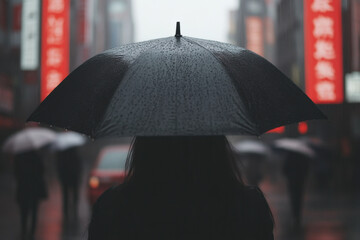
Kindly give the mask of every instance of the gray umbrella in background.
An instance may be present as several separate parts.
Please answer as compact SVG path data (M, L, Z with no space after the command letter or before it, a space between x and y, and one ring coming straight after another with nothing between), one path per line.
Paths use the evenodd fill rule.
M96 138L107 136L121 137L130 136L172 136L195 135L259 135L278 126L311 119L320 119L325 117L308 97L290 80L273 65L262 57L248 50L229 44L181 36L179 24L175 36L121 46L92 57L72 72L40 105L27 120L39 122L80 132Z
M8 138L5 142L2 148L3 151L6 152L15 154L32 150L37 150L53 142L56 138L56 133L50 129L38 127L29 127L18 132Z
M281 138L283 139L279 139L274 142L274 148L276 149L293 152L299 153L311 158L314 158L315 156L315 152L307 143L300 139L290 138Z
M81 146L85 144L87 140L86 141L86 137L78 133L70 131L66 132L62 132L57 134L56 138L52 144L51 143L50 149L57 151L61 151L73 147Z
M240 154L254 154L265 155L263 156L269 155L271 151L269 147L264 143L262 141L254 140L243 140L232 145L234 146L236 151Z

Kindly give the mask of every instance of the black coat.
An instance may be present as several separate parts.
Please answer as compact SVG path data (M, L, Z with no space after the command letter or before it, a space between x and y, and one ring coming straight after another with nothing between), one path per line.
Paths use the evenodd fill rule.
M56 162L57 160L57 167L58 175L60 180L63 185L74 186L78 186L81 179L81 177L82 165L80 156L78 154L78 147L74 147L58 152Z
M36 151L29 151L15 155L14 162L14 171L17 184L16 192L17 202L22 203L37 201L43 199L47 197L47 191L46 184L44 178L44 165L42 159Z
M173 186L172 191L164 192L161 185L150 189L137 190L131 186L121 185L105 192L94 205L92 218L89 227L89 240L108 239L168 239L225 239L266 240L273 240L273 219L268 205L260 189L253 187L242 187L231 193L206 193L188 189L183 189Z

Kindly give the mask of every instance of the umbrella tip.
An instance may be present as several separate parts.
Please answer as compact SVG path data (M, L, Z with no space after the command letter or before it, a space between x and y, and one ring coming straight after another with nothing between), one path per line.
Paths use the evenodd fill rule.
M177 22L176 25L176 32L175 37L182 37L180 30L180 22Z

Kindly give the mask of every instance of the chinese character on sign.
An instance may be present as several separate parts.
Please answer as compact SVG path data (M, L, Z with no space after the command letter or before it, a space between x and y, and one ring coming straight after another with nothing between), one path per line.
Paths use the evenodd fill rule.
M325 61L318 61L316 65L315 64L315 69L316 75L318 79L325 79L334 80L335 78L335 71L333 66L331 62Z
M332 0L314 0L311 6L311 9L315 12L323 12L332 11L334 10L332 6L331 5Z
M46 39L48 44L61 44L63 38L64 32L63 34L64 26L64 19L62 18L58 18L54 16L49 16L47 23L48 23L48 32L47 39Z
M64 1L66 0L49 0L48 5L48 12L59 13L61 13L64 9L65 6Z
M328 37L332 38L334 36L333 19L332 19L329 17L320 16L314 19L313 18L314 29L313 33L316 38L323 37Z
M49 72L46 77L47 82L46 87L47 90L51 91L55 88L56 88L58 84L62 81L62 75L58 72L55 70L53 70Z
M321 40L317 40L315 44L315 49L314 56L317 60L324 59L328 59L328 60L336 58L335 57L335 53L333 43L332 41Z
M61 49L57 48L49 48L46 53L47 57L46 61L46 65L49 66L55 67L59 66L62 62L63 55Z
M317 96L320 101L332 101L336 100L335 86L333 83L324 81L316 84L315 91L316 89Z

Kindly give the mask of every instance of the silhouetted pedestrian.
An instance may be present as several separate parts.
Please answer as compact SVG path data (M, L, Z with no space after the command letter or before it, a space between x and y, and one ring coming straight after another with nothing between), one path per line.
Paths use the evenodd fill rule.
M22 153L16 154L14 158L14 170L17 185L16 192L16 197L20 208L21 220L21 233L23 238L26 238L29 234L31 238L34 236L36 228L38 207L40 200L47 198L47 191L46 184L44 178L44 165L41 157L38 152L34 151L28 151ZM31 222L30 231L28 231L28 219L30 215Z
M287 184L290 201L291 208L294 221L294 226L298 228L301 224L302 211L303 205L305 186L306 181L309 169L309 157L303 154L295 152L289 151L286 155L284 162L283 168L283 172L287 180Z
M77 217L78 208L78 204L79 188L81 179L82 167L81 159L78 154L78 147L72 147L58 152L56 162L57 160L57 169L59 178L61 185L63 200L63 213L66 220L69 215L69 212L72 212L74 217ZM69 206L72 206L71 210Z
M265 156L261 154L251 153L247 153L245 154L241 154L240 157L239 161L242 161L244 166L245 176L246 174L247 183L252 186L258 186L264 177L265 171Z
M127 164L127 177L124 183L105 192L94 205L92 217L89 227L89 240L128 239L232 239L273 240L273 220L271 212L265 199L259 188L245 186L237 169L236 163L226 137L222 136L213 136L211 137L137 137L132 145Z

